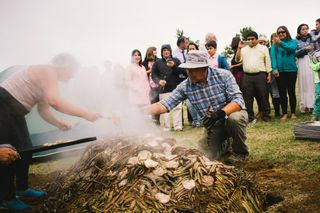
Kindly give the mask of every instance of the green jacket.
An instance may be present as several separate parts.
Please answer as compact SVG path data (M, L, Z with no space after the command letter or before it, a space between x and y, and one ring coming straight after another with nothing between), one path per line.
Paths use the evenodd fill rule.
M310 66L311 68L314 72L314 83L320 83L320 75L319 77L320 73L320 62L318 63L313 63L311 62Z
M277 48L275 44L274 43L271 47L270 51L270 55L272 66L272 70L275 72L297 72L297 68L296 61L295 52L298 46L297 41L295 40L282 40Z

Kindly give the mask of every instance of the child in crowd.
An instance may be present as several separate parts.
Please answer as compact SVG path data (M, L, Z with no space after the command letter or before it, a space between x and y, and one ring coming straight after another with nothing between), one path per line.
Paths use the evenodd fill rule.
M210 66L208 67L215 68L220 68L224 69L229 70L229 65L225 57L217 53L217 45L216 41L212 40L209 41L205 44L207 45L205 45L209 55L209 62Z
M320 121L320 75L320 62L312 61L311 65L311 69L314 71L314 75L315 91L315 98L312 115L312 120L315 121Z

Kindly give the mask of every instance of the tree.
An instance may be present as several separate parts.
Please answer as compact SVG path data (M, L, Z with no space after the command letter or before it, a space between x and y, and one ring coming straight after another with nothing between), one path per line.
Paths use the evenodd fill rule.
M232 57L234 52L233 51L230 46L226 45L223 51L222 50L222 55L224 55L227 59L231 59Z
M246 38L249 32L253 31L254 30L250 27L244 27L240 29L240 32L242 40L246 40Z
M176 35L177 39L182 36L186 37L189 41L190 42L192 42L198 45L199 46L200 45L200 41L199 40L193 41L190 37L184 36L184 31L181 29L182 30L178 29L176 31Z

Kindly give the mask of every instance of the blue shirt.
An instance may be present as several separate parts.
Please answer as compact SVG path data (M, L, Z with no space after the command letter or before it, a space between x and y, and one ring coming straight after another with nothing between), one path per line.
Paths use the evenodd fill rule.
M234 102L238 104L242 109L245 109L245 106L242 94L231 72L222 69L218 69L208 68L207 82L203 85L199 83L192 83L189 78L185 80L180 84L179 84L175 90L173 90L172 95L160 101L160 103L166 107L170 111L181 102L186 99L188 99L202 118L204 116L206 111L210 108L215 111L221 109L229 103Z

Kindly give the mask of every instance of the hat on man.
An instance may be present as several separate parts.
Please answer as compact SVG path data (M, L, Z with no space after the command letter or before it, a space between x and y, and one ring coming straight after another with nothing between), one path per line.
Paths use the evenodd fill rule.
M181 68L192 69L197 68L208 67L209 65L208 61L208 57L207 53L202 51L196 50L191 50L193 51L189 51L186 59L186 63L183 63L178 66Z
M267 43L268 43L268 38L264 35L260 35L258 39L258 41L263 41Z

